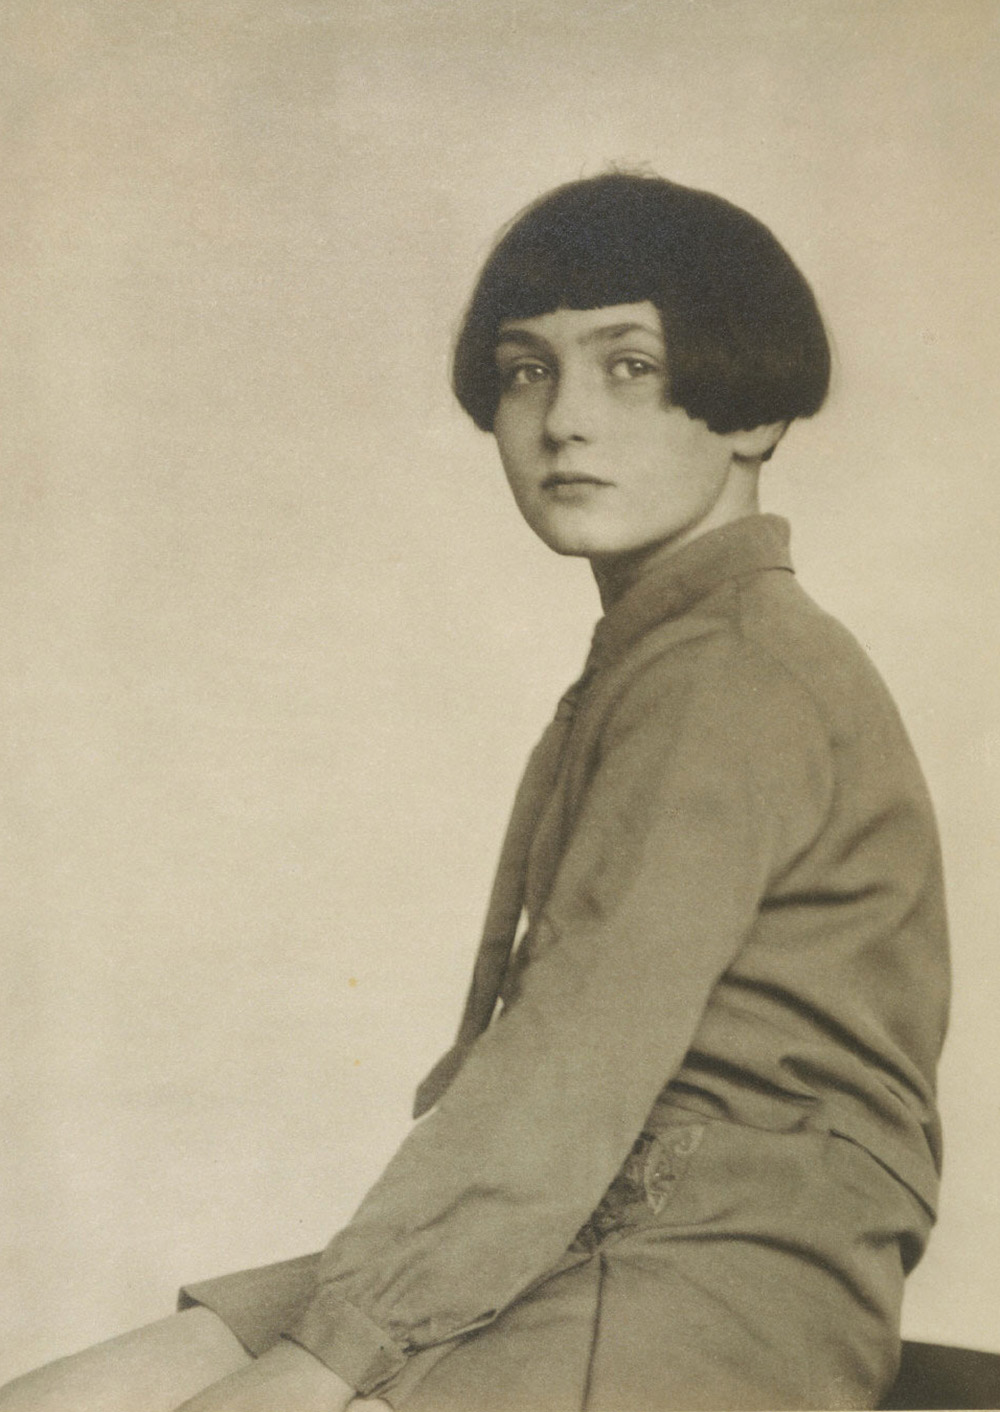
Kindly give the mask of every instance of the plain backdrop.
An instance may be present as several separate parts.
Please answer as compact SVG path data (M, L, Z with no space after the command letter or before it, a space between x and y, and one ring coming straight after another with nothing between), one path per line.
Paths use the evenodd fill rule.
M1000 1349L1000 966L998 962L1000 781L997 444L1000 6L991 0L33 0L6 0L0 12L0 403L0 765L2 877L0 1327L4 1374L169 1312L178 1282L287 1256L325 1244L406 1131L410 1089L453 1034L507 808L524 756L582 661L599 605L585 565L555 558L531 539L509 504L492 445L450 402L448 348L469 286L498 226L545 187L619 162L719 191L767 221L810 276L837 342L836 388L823 414L793 429L767 473L766 507L790 515L800 579L870 650L901 705L936 798L946 855L955 951L955 1015L940 1084L949 1146L941 1224L905 1308L909 1335Z

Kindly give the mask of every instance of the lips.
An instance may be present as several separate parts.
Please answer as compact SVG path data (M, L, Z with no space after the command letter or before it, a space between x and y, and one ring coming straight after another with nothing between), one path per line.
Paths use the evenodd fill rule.
M605 486L610 483L596 477L580 473L557 472L549 475L541 483L542 489L551 489L562 487L586 485Z

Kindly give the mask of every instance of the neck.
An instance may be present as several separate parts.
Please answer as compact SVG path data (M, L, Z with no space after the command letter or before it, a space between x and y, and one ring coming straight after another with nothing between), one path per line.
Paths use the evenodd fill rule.
M591 557L591 566L599 591L602 608L605 612L640 579L666 561L687 544L716 528L760 511L756 473L752 477L742 478L741 494L721 497L710 512L694 525L665 540L625 553Z

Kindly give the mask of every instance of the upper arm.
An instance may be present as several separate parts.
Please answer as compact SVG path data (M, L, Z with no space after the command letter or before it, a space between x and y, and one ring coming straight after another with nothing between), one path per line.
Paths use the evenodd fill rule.
M719 890L738 895L749 919L769 885L814 840L829 812L833 789L829 737L810 696L781 665L739 643L723 642L693 642L654 658L632 676L607 711L574 791L566 841L543 914L582 923L628 906L629 898L652 893L659 916L673 927L693 924L720 903Z

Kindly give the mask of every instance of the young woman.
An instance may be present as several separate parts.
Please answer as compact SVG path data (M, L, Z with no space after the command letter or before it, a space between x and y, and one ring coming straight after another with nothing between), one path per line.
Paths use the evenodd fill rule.
M792 420L820 409L830 375L827 339L809 286L766 227L722 199L656 178L616 173L559 187L521 214L495 247L476 286L456 348L454 390L476 424L494 435L515 500L529 526L557 553L589 558L605 608L586 666L533 755L514 806L458 1041L417 1092L418 1123L350 1222L322 1253L194 1286L181 1296L185 1313L13 1383L0 1408L214 1412L331 1412L368 1397L409 1412L653 1412L660 1408L873 1408L895 1374L902 1279L921 1254L932 1221L941 1152L932 1083L945 1023L947 960L938 844L926 788L890 697L856 642L810 602L791 573L786 522L758 512L758 476Z

